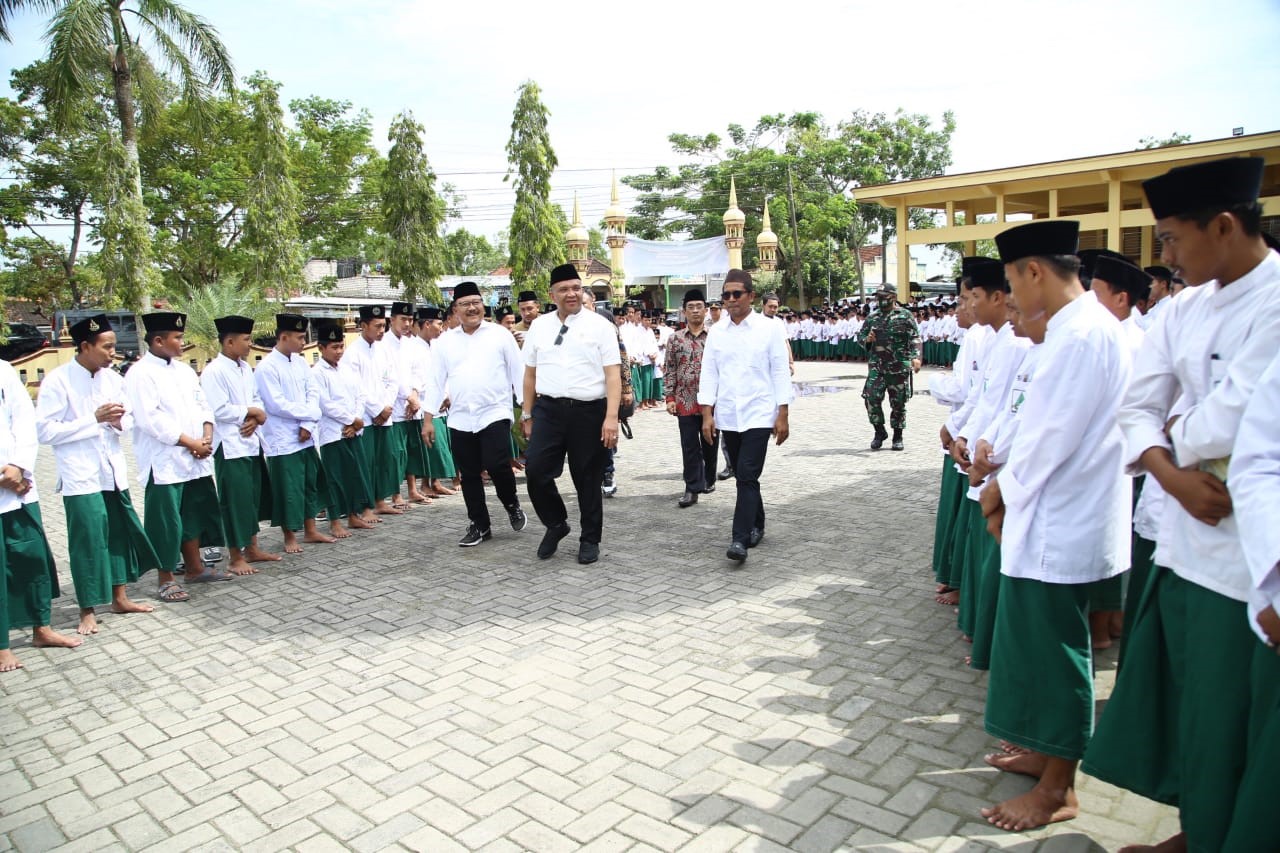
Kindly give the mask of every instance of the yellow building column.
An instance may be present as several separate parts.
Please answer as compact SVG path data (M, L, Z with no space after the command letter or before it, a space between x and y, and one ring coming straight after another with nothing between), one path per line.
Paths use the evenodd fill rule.
M905 200L900 200L896 206L897 262L897 279L896 283L899 301L904 304L910 301L910 257L909 246L906 241L908 228L907 206Z
M1113 251L1120 252L1122 248L1122 229L1121 222L1122 208L1121 185L1119 180L1111 179L1108 184L1107 235L1107 248Z
M1154 226L1143 226L1139 229L1140 235L1140 246L1139 265L1145 267L1153 265L1154 237Z

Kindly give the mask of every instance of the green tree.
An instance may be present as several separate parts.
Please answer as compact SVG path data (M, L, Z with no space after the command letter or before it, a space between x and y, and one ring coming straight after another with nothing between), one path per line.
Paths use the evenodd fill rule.
M245 220L242 247L245 257L244 285L262 292L274 291L277 296L285 299L303 287L302 267L304 260L299 235L298 214L300 195L292 177L289 146L278 96L278 85L260 73L250 78L252 123L251 158L253 169L247 188Z
M451 274L476 276L488 275L506 263L506 253L494 246L482 235L473 234L464 228L458 228L449 232L444 238L446 265Z
M443 300L436 282L447 272L444 246L440 234L445 218L445 203L435 190L436 177L429 164L422 142L423 127L414 120L411 113L405 112L396 116L391 125L388 138L391 143L382 189L383 229L391 241L387 259L391 284L403 286L404 299L411 302L423 298L438 304Z
M115 257L108 270L121 296L134 303L149 289L150 239L142 197L137 124L139 111L146 117L158 107L162 76L142 46L144 38L154 46L158 56L175 74L184 99L192 105L202 104L211 88L233 88L234 74L230 58L211 23L171 0L137 0L133 8L127 0L0 0L0 39L9 40L8 21L24 8L53 14L47 27L50 105L54 121L64 130L73 124L86 97L96 92L104 75L109 75L120 133L118 150L108 151L104 160L105 188L110 204L102 223L104 251Z
M513 289L533 289L544 302L547 298L547 272L565 260L562 230L554 207L549 200L551 175L559 163L550 142L547 126L549 112L540 99L540 89L534 81L526 81L520 88L506 149L509 166L504 182L515 176L515 201L509 228L509 259Z
M1191 135L1178 132L1175 131L1166 138L1161 138L1154 136L1143 137L1139 142L1139 150L1160 148L1180 145L1188 143L1191 139Z
M197 287L188 296L174 301L175 307L188 315L184 337L187 342L215 353L218 349L218 343L215 319L231 315L251 317L255 322L255 331L259 333L273 328L273 318L277 305L265 299L260 288L243 286L237 274L226 274L216 281Z

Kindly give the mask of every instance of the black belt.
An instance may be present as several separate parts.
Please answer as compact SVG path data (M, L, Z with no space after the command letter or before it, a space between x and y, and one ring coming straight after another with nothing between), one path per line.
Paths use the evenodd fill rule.
M592 400L580 400L572 398L541 395L537 399L559 405L573 407L593 406L605 403L606 398L600 398Z

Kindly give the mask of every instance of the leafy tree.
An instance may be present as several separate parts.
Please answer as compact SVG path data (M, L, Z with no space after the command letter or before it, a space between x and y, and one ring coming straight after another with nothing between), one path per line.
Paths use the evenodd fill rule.
M436 281L447 272L444 246L440 234L445 218L445 204L434 188L436 177L429 164L422 142L423 127L414 120L411 113L403 112L393 120L388 137L391 143L382 189L383 229L392 242L387 257L392 286L402 285L405 301L415 301L422 297L438 304L442 299Z
M485 236L471 233L462 227L448 233L444 238L444 245L447 267L452 274L467 275L488 275L505 264L506 260L505 252L491 244Z
M1185 144L1191 141L1191 135L1174 131L1169 137L1161 138L1154 136L1143 137L1139 142L1139 150L1168 147Z
M260 73L250 78L252 117L251 161L253 169L247 189L245 222L242 246L245 256L244 284L263 292L273 290L278 296L287 297L302 287L303 252L299 237L298 211L300 196L292 177L289 146L278 98L278 85Z
M108 273L123 298L136 302L149 288L150 239L142 197L137 124L139 108L145 118L154 113L159 103L160 73L142 46L144 37L153 44L161 61L174 71L184 99L193 106L205 103L210 88L232 88L235 79L230 57L211 24L172 0L136 0L136 9L126 0L0 0L0 39L9 40L8 20L23 9L53 12L45 35L49 43L49 105L55 123L65 130L74 124L85 98L96 92L104 76L109 74L120 131L118 148L107 151L104 158L105 194L109 201L103 221L104 253L109 253Z
M549 202L551 176L558 163L547 130L549 112L540 99L540 89L534 81L527 81L520 87L506 150L510 166L503 182L515 177L516 196L509 229L509 259L513 289L533 289L544 302L547 298L547 272L565 260L563 233L554 206Z
M228 274L215 281L200 286L184 298L175 300L175 308L188 315L184 337L186 342L199 346L211 352L218 352L218 343L215 319L230 315L246 316L255 320L255 331L274 328L272 324L276 305L265 300L260 288L243 286L238 275Z

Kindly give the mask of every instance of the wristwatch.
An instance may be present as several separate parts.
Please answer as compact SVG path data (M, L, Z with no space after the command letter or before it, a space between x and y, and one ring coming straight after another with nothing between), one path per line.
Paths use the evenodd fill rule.
M532 413L522 412L521 417L521 422L529 421L533 419Z

